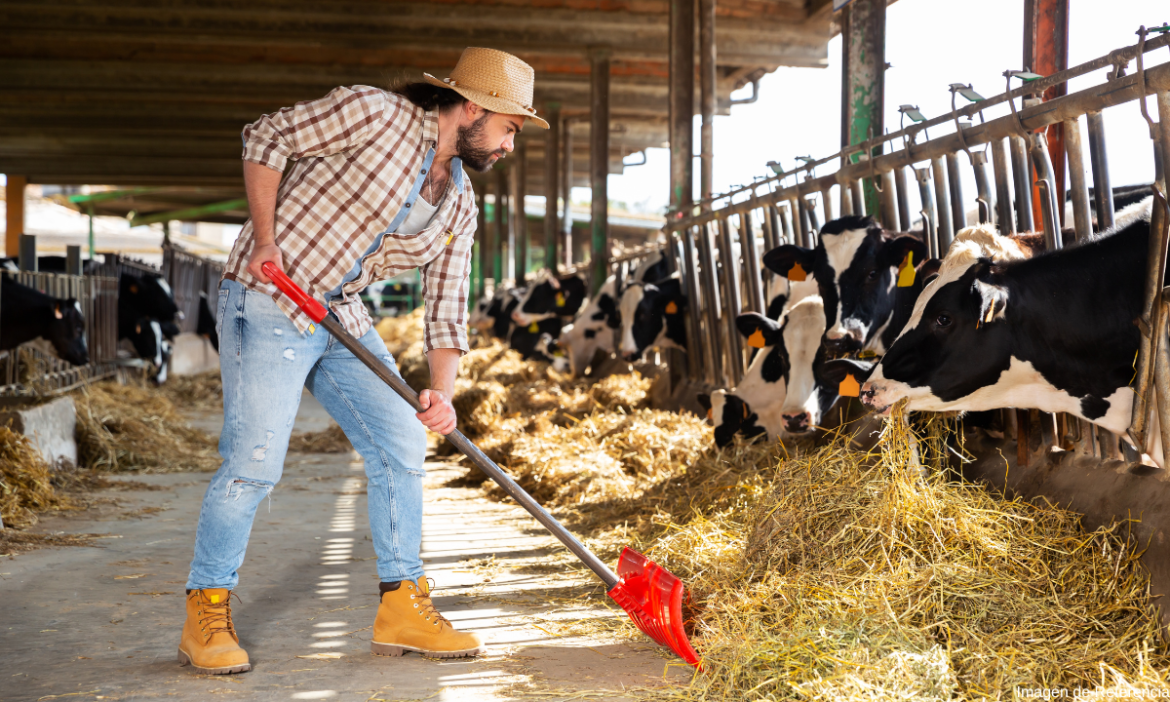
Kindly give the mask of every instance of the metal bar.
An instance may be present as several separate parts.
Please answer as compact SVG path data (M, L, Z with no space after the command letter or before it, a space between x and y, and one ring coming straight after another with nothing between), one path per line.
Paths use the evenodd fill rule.
M790 244L797 244L797 238L794 229L794 223L792 217L792 207L790 201L787 206L777 205L778 216L781 222L783 231L783 243Z
M904 167L898 167L893 170L893 177L896 190L898 213L899 230L905 232L911 230L911 215L908 197L908 189L905 171Z
M1100 112L1088 111L1086 115L1096 211L1097 231L1103 231L1112 227L1114 219L1113 215L1114 211L1112 191L1109 172L1103 118Z
M563 124L560 113L560 102L548 102L545 106L549 128L545 134L544 184L545 214L543 223L544 245L544 257L543 266L555 275L561 260L559 249L558 205L559 185L562 177L559 160L560 156L560 143ZM523 163L525 155L519 154L519 160ZM523 207L518 211L523 212Z
M899 220L894 181L894 174L890 171L886 171L879 176L882 182L882 189L880 195L879 219L883 227L889 230L897 229ZM868 207L867 201L867 212L873 212Z
M1025 0L1023 56L1023 65L1038 74L1048 76L1068 70L1069 0ZM1054 202L1063 204L1065 176L1063 159L1050 157L1052 164L1051 185L1055 187L1052 193ZM1049 127L1045 136L1047 149L1050 155L1065 153L1063 123ZM1067 94L1067 83L1060 83L1034 93L1046 101ZM1037 197L1037 208L1041 201ZM1057 224L1058 231L1062 225Z
M1161 309L1159 302L1165 277L1167 252L1170 247L1170 210L1163 195L1156 191L1151 215L1146 276L1141 314L1136 323L1140 331L1138 356L1135 361L1134 394L1131 418L1128 434L1138 448L1146 447L1150 387L1152 379L1154 358L1157 353L1156 340L1159 333L1161 320L1155 318Z
M699 276L696 261L694 227L687 227L680 232L680 244L682 248L683 280L688 294L688 318L687 337L688 343L687 356L688 374L691 379L697 381L704 375L705 349L701 342L702 335L700 311L702 302L700 295Z
M669 4L669 140L671 155L670 207L680 213L689 216L693 195L693 118L695 101L696 7L694 0L675 0Z
M937 197L936 206L937 225L936 230L936 240L940 257L944 256L954 236L950 198L946 166L942 157L936 157L931 160L931 166L935 191Z
M789 200L791 214L793 221L793 226L794 242L801 246L810 247L807 218L803 208L799 197L795 196Z
M821 198L824 215L824 220L826 223L835 219L832 207L831 187L826 187L821 190Z
M1170 288L1163 288L1161 295L1160 312L1159 317L1160 323L1156 331L1158 352L1155 357L1154 380L1156 395L1156 410L1158 414L1161 444L1164 455L1170 451L1170 415L1170 352L1170 336L1168 336L1168 324L1170 324Z
M1084 171L1083 154L1079 119L1064 121L1063 136L1067 157L1070 191L1070 198L1072 203L1074 231L1078 242L1086 241L1092 232L1091 214L1089 204L1089 196Z
M993 223L994 201L986 169L987 163L986 154L981 151L971 153L971 161L977 188L977 202L979 210L979 223Z
M1011 234L1017 231L1015 218L1013 217L1012 198L1008 165L1007 151L1003 139L997 139L991 143L996 191L996 222L1001 234Z
M807 232L807 246L811 248L816 246L816 243L819 236L820 224L817 220L816 211L816 204L814 198L802 198L802 204L806 214L808 226Z
M722 346L720 342L720 305L711 240L710 222L698 228L700 267L700 280L703 308L706 314L706 328L702 336L706 344L704 351L707 358L707 381L713 384L720 384L723 378L722 357Z
M516 267L517 231L516 223L517 219L517 209L515 205L515 192L514 187L515 172L513 167L504 168L503 174L507 194L504 196L506 229L503 239L504 243L502 252L504 269L503 278L513 281L514 285L521 286L524 281L517 277Z
M838 191L839 196L838 201L838 207L841 217L853 216L852 198L850 192L850 188L848 183L840 183Z
M1062 248L1061 224L1057 206L1057 192L1055 175L1045 139L1039 134L1030 134L1029 152L1037 177L1037 183L1041 192L1042 214L1043 227L1048 251L1055 251Z
M865 203L864 203L862 183L860 180L850 180L850 192L852 203L853 213L858 216L862 216L866 214Z
M485 291L484 281L485 275L485 251L489 251L488 241L490 236L488 232L485 184L480 184L475 190L478 199L477 232L473 246L472 275L473 293L468 304L473 305L483 296Z
M764 252L768 251L780 245L777 230L778 219L775 215L776 207L769 203L765 203L760 209L764 243L763 242Z
M20 271L34 273L38 272L38 262L36 244L36 236L20 233L18 243L18 264Z
M82 275L83 267L82 269L81 247L78 245L67 245L66 250L66 273L69 275Z
M503 168L495 168L495 199L493 211L495 224L493 233L492 246L489 252L492 263L491 269L493 282L493 290L501 290L504 273L503 248L505 244L505 235L504 202L506 190L506 177Z
M1014 135L1008 138L1008 142L1011 159L1015 200L1016 230L1020 232L1029 232L1035 230L1032 206L1031 168L1028 162L1027 145L1022 137Z
M698 49L700 66L699 71L701 122L700 151L700 195L703 200L708 200L712 197L713 177L713 139L714 117L716 106L716 45L715 36L716 14L716 0L698 0L699 45Z
M853 0L842 12L842 114L841 143L844 148L884 135L884 76L886 68L885 46L886 32L886 0ZM876 186L872 179L864 181L865 212L876 212L879 207L879 198ZM862 150L872 157L882 152L881 142Z
M915 168L916 179L919 185L920 198L923 206L922 210L924 235L928 248L928 256L932 258L940 258L940 253L937 220L933 195L931 191L931 171L927 168Z
M1165 169L1170 169L1170 91L1163 90L1156 93L1156 101L1159 112L1158 133L1158 139L1156 145L1161 155L1161 160ZM1167 185L1170 181L1170 177L1167 177L1164 169L1162 186L1164 195L1168 193ZM1170 449L1166 449L1169 454Z
M515 145L516 161L512 167L516 172L513 178L512 193L513 193L514 225L516 230L515 271L517 283L521 284L526 278L529 268L530 234L525 207L526 197L527 171L526 153L527 149L526 142L521 141ZM546 207L546 236L548 232L547 220L551 217L553 221L553 238L555 242L555 230L556 210L554 197L552 210ZM551 271L556 272L555 266Z
M957 154L949 153L945 155L949 188L948 197L948 204L950 208L953 228L952 234L967 226L967 221L962 188L962 183Z
M730 222L728 218L719 219L720 231L719 242L722 273L722 291L725 303L723 315L726 337L726 347L729 358L727 373L731 386L736 386L742 380L744 367L741 340L735 321L742 309L740 297L739 262L735 256Z
M591 289L594 293L601 287L608 276L607 261L609 255L608 206L608 189L610 134L610 49L594 49L591 54L590 174L592 192L591 215L591 258L592 264Z
M572 267L574 258L573 244L573 222L571 209L573 180L573 150L572 135L570 127L572 119L564 118L562 122L561 138L563 150L561 195L562 199L562 206L560 222L562 235L561 253L563 264L567 267Z
M740 214L740 236L745 273L747 279L748 309L766 315L766 304L761 262L761 253L758 248L753 219L753 211ZM766 212L761 211L761 219L766 222Z

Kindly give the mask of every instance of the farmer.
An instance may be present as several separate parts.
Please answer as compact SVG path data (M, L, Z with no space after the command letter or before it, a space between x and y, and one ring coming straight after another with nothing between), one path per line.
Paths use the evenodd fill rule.
M482 651L478 636L457 631L433 606L420 555L425 428L446 435L457 426L451 399L460 356L467 351L465 320L470 263L478 207L465 168L484 173L510 150L527 120L548 128L532 107L534 72L530 66L506 52L468 47L447 79L426 78L388 91L366 86L337 88L324 97L264 116L243 130L244 178L251 216L233 248L220 285L217 312L225 420L218 448L223 460L203 499L189 579L179 661L207 674L246 672L252 667L234 628L230 601L257 508L279 480L302 390L306 387L338 423L363 459L368 482L368 508L380 584L380 602L373 628L372 652L393 657L409 650L437 657L474 656ZM424 411L417 413L329 334L317 328L260 270L270 261L331 310L343 326L391 369L397 369L358 295L368 284L419 267L425 304L424 339L432 385L418 396Z

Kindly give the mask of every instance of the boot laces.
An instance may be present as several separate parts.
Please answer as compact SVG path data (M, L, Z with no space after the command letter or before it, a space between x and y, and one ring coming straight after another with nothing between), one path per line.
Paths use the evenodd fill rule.
M220 633L224 632L235 635L230 603L233 596L240 602L240 598L233 592L229 592L227 598L221 603L211 603L201 591L199 593L202 615L199 620L202 630L206 632L208 637L215 633ZM217 623L222 625L215 627Z
M412 596L420 600L420 612L424 617L428 619L433 615L438 623L443 623L453 628L449 620L444 617L435 607L431 599L431 594L435 589L435 584L434 580L430 578L426 578L428 585L427 593Z

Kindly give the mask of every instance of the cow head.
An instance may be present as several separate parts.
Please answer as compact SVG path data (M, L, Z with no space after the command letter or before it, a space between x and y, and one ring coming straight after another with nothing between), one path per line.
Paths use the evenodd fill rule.
M851 216L831 221L822 228L819 242L813 250L791 245L781 246L767 253L762 260L769 269L792 280L807 276L814 277L825 304L827 326L824 342L831 353L853 352L864 349L884 352L879 334L889 322L894 308L894 294L898 269L907 260L915 265L923 260L927 251L924 242L911 235L900 235L885 231L872 218Z
M129 310L132 318L148 317L165 322L172 322L177 318L183 318L174 299L169 286L161 276L146 274L139 276L123 272L119 281L119 308Z
M73 365L86 365L89 360L85 329L85 321L80 304L75 298L53 300L53 319L45 336L59 356Z
M546 274L543 280L528 287L526 293L522 296L516 309L512 311L511 318L516 324L525 326L533 322L555 316L562 317L572 317L578 312L586 297L586 283L581 277L574 275L561 278Z
M563 324L559 317L552 317L541 321L532 322L525 326L513 325L507 337L509 347L517 351L526 359L539 358L538 345L543 335L548 335L550 339L556 339L560 334Z
M614 330L620 327L618 305L615 292L616 280L611 275L587 306L577 315L572 324L563 328L558 343L567 353L571 374L575 377L584 374L598 352L612 353L614 346Z
M702 393L698 397L700 404L706 411L715 428L714 435L716 445L721 448L729 445L737 434L747 439L752 439L772 433L758 423L760 419L747 403L733 393L720 389L708 396Z
M160 369L163 367L164 339L160 323L148 317L141 317L135 321L132 331L125 335L140 358L150 361L155 367Z
M637 361L647 349L652 347L685 349L685 311L688 298L683 294L680 280L675 277L655 283L633 283L622 292L619 308L620 316L621 340L620 351L626 361Z
M566 372L569 368L569 361L564 351L550 333L542 333L538 339L534 352L534 356L551 364L554 370L560 373Z

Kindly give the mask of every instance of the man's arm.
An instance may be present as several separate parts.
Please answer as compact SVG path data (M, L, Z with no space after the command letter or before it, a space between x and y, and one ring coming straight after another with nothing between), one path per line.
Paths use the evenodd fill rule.
M454 383L458 369L461 350L453 348L437 348L427 352L432 388L421 391L418 397L425 411L415 414L427 428L445 436L455 429L457 420L455 411L451 402L454 391Z
M264 262L272 261L279 269L284 270L281 253L275 242L274 218L278 191L282 176L281 172L255 163L244 161L243 166L245 185L255 243L251 257L247 267L248 272L263 283L272 282L260 269Z

